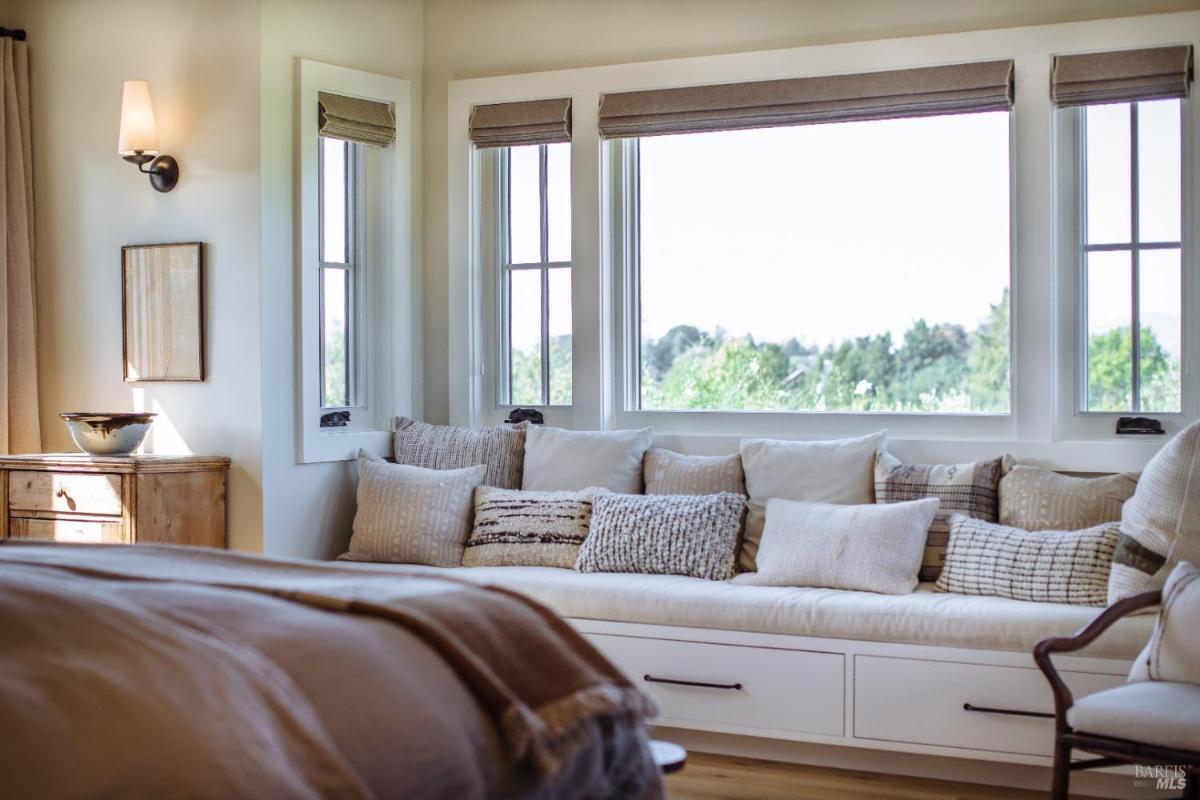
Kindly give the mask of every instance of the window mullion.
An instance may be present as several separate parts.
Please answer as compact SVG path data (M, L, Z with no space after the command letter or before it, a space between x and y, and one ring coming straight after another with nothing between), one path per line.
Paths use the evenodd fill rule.
M541 398L543 406L550 403L550 354L549 309L548 226L548 145L539 145L539 193L541 310L540 314L541 332Z
M1131 356L1133 362L1131 376L1132 410L1136 413L1141 411L1140 387L1141 383L1140 334L1140 216L1139 178L1138 103L1130 103L1131 189L1130 203L1131 209L1131 298L1132 302L1131 325Z

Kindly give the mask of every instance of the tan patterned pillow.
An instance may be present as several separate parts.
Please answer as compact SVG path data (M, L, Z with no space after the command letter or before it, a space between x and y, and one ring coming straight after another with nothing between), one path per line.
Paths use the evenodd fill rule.
M999 520L1001 524L1029 530L1077 530L1120 520L1123 503L1133 495L1137 485L1137 477L1131 473L1089 478L1067 476L1037 466L1015 465L1001 479L999 487Z
M725 492L745 494L745 481L740 455L712 456L688 455L658 448L647 450L644 460L645 493L649 495L701 495Z
M581 545L587 535L592 512L592 492L521 491L484 487L475 490L474 525L463 555L462 564L467 567L516 565L573 568Z
M437 425L416 421L406 417L398 417L393 421L394 443L394 456L397 463L440 470L459 469L483 464L486 468L483 484L512 489L521 489L526 434L528 423L508 424L482 429Z
M472 500L475 488L484 480L485 469L482 465L456 470L436 470L407 465L391 464L360 451L357 505L349 551L353 555L379 561L419 564L443 567L456 567L461 564L464 546L471 529Z

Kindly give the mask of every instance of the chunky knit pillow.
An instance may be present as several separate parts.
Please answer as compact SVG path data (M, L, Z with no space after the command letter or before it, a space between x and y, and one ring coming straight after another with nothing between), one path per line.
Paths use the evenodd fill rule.
M490 566L550 566L570 569L574 566L581 545L588 533L592 509L591 492L519 491L480 486L475 492L474 511L474 526L463 555L462 564L467 567Z

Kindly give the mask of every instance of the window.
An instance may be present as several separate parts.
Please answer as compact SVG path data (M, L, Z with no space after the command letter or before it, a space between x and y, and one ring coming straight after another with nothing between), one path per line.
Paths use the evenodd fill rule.
M500 397L502 404L531 406L570 405L572 394L572 367L570 143L508 147L501 150L500 291L502 358Z
M642 410L905 412L1007 414L1010 409L1010 236L1009 113L994 112L646 137L636 142L638 262L632 317L640 350L636 397Z
M1177 413L1181 411L1182 317L1182 102L1174 99L1080 107L1077 111L1081 161L1081 270L1083 309L1083 379L1080 406L1087 412Z
M361 145L330 137L320 137L319 160L319 189L321 270L320 293L321 406L325 409L346 409L357 405L360 392L358 333L363 306L358 295L360 284L362 237L359 233L359 152Z

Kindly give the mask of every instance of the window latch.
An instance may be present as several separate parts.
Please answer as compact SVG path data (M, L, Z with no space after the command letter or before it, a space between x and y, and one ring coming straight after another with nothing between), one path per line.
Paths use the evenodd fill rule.
M1118 418L1116 425L1116 433L1123 435L1161 435L1165 433L1164 429L1160 421L1149 417L1133 416L1124 416Z
M349 410L340 410L326 413L321 415L320 420L320 428L346 427L351 419L351 414Z

